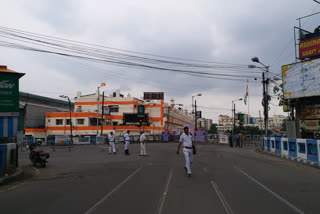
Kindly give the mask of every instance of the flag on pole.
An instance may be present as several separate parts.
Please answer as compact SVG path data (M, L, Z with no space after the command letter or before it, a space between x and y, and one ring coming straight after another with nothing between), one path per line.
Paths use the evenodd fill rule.
M248 92L248 84L247 82L246 93L244 99L245 106L247 104Z

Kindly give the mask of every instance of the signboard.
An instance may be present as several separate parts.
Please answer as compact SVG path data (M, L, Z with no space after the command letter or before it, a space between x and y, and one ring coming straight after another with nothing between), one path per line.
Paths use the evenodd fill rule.
M196 111L196 117L198 118L202 118L202 112L200 111Z
M144 92L144 100L164 100L164 92Z
M243 124L244 120L244 114L238 114L239 118L238 118L240 122L242 122Z
M14 74L0 72L0 101L1 99L0 106L0 112L19 112L19 76Z
M320 37L315 37L317 38L314 38L302 41L299 44L299 58L301 59L308 58L320 55Z
M300 127L307 130L314 131L320 131L320 120L300 120Z
M320 94L320 59L315 59L317 60L312 60L300 63L282 66L283 87L284 93L284 99L291 99L304 97L319 96Z
M143 105L139 105L138 108L138 115L144 115L144 106Z
M301 110L301 118L302 120L315 119L320 119L320 105L316 105L312 106L304 106Z

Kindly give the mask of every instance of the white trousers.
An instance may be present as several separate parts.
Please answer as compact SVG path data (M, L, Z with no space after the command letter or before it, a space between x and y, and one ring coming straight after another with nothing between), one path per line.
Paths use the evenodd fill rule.
M193 159L193 149L191 149L183 148L183 151L185 158L186 163L185 166L187 169L187 173L190 174L191 174L191 166Z
M146 155L146 147L145 143L140 143L140 155Z
M115 153L116 151L114 142L109 142L109 153L113 153L111 152Z
M125 150L129 150L130 141L125 141Z

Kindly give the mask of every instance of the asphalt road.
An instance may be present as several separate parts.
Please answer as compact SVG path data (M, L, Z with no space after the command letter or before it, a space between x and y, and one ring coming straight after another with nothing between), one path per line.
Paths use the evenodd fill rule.
M177 144L147 144L147 157L138 156L139 144L131 145L131 156L126 156L122 153L123 145L117 145L121 151L115 155L110 155L106 152L101 152L97 146L80 146L73 148L71 152L61 148L52 153L47 168L41 168L35 169L30 166L25 167L26 172L23 180L0 187L0 214L21 213L25 214L44 213L64 213L73 214L104 213L175 214L179 213L188 214L225 213L229 214L241 213L245 214L252 213L320 213L320 170L294 162L259 153L251 149L230 148L226 146L216 145L198 145L198 153L195 158L192 168L192 177L188 179L183 168L184 160L182 153L175 155ZM24 165L29 164L27 157L29 152L20 152L20 163Z

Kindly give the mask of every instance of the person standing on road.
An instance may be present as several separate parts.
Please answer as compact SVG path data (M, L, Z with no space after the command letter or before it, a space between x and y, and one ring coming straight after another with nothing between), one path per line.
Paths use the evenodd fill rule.
M195 143L192 138L193 138L189 131L188 127L184 127L184 132L180 137L180 138L177 151L176 153L179 154L181 143L183 146L183 152L185 157L185 161L186 163L184 167L189 178L191 175L191 166L193 159L193 154L196 154L196 148Z
M236 139L236 147L240 147L240 135L241 134L237 135L236 136L235 141Z
M113 132L111 132L108 138L109 140L109 153L110 155L113 151L114 154L116 154L116 151L114 141L114 137Z
M233 147L233 137L231 133L229 136L229 141L230 147Z
M140 140L140 156L146 156L146 144L145 146L146 137L143 131L141 131Z
M130 141L130 134L129 136L130 131L128 129L127 133L124 134L125 146L125 154L128 155L129 155L129 151Z

